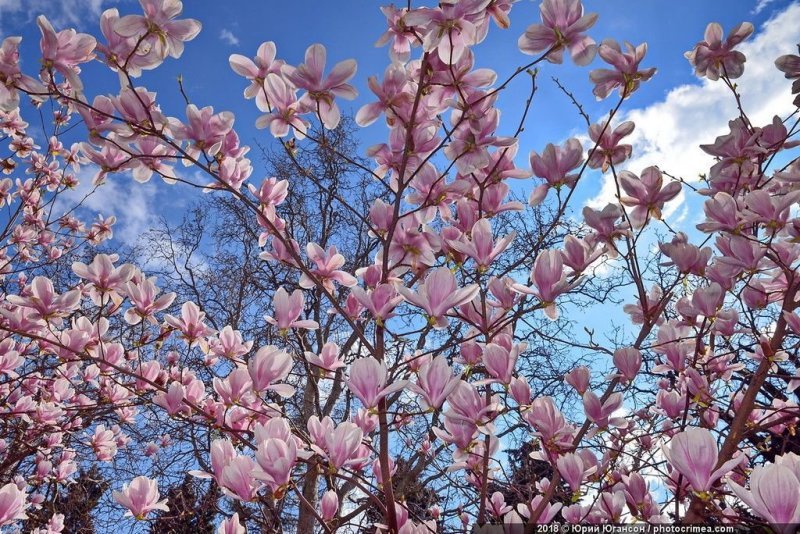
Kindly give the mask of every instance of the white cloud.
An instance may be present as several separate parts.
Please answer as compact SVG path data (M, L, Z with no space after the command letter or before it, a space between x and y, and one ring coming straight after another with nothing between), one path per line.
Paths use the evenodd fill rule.
M751 12L753 14L757 14L764 10L770 4L774 2L774 0L758 0L757 4Z
M616 121L633 120L637 127L627 140L632 144L634 157L624 166L637 174L649 165L657 165L663 170L689 181L695 181L713 165L713 159L699 148L700 144L713 143L715 138L728 132L728 121L738 115L732 94L722 81L713 82L703 78L698 84L687 84L672 89L663 100L642 108L630 111ZM744 109L755 125L767 125L775 114L786 115L794 110L790 93L790 85L773 63L778 56L791 52L800 40L800 4L793 4L767 21L753 37L738 47L747 57L744 75L736 81L742 97ZM601 192L586 203L592 207L599 208L614 200L615 189L612 177L606 174ZM664 210L677 214L682 200Z
M230 45L235 46L239 45L239 40L234 33L227 29L222 29L219 35L220 40Z
M117 4L121 0L0 0L0 26L5 34L12 28L27 24L40 14L45 14L57 30L63 29L67 27L76 27L82 29L95 29L99 23L99 17L103 10L113 4Z
M127 245L133 245L144 232L156 225L158 215L155 209L157 205L157 186L152 181L141 185L128 176L114 175L108 177L106 183L94 189L91 184L92 170L87 166L79 175L80 184L75 190L69 191L60 197L56 208L65 211L80 203L77 214L86 223L92 222L98 214L107 217L113 215L118 218L114 228L114 238Z

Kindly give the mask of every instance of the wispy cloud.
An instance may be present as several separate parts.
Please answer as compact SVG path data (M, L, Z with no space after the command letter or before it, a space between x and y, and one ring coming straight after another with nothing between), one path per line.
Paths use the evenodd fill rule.
M728 133L728 121L738 115L735 102L728 88L720 81L714 82L704 79L697 84L687 84L672 89L663 100L643 108L631 110L618 120L634 120L636 129L629 139L633 147L634 156L624 167L638 174L646 166L657 165L665 171L690 181L696 180L713 165L713 159L699 148L700 144L712 143L716 137ZM791 53L795 43L800 42L800 4L793 4L767 21L752 39L738 47L747 57L744 75L736 81L743 100L744 108L755 125L767 125L775 114L786 115L794 110L790 93L790 85L774 65L774 60L782 54ZM605 176L601 192L586 203L593 207L602 207L614 200L615 188L612 177ZM677 214L682 200L674 203L669 211Z
M57 30L67 27L76 27L80 29L94 29L99 23L99 17L104 9L114 4L118 4L122 0L0 0L0 26L4 33L22 25L27 24L40 14L45 14Z
M239 40L237 36L227 29L222 29L219 35L220 40L230 45L235 46L239 45Z
M122 243L130 246L134 245L142 234L156 225L158 216L157 209L158 204L157 200L158 186L153 181L143 184L137 183L128 176L118 175L111 175L105 183L95 189L91 184L91 178L95 170L86 166L79 174L80 184L75 190L69 191L59 198L56 208L65 211L80 203L77 214L86 222L91 221L99 214L105 217L113 215L117 217L117 222L114 226L114 238Z
M756 5L751 12L753 14L758 14L775 1L773 0L758 0L756 4Z

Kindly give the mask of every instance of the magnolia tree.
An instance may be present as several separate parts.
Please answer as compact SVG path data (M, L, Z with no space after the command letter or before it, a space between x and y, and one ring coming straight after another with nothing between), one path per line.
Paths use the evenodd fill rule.
M389 130L386 141L359 154L338 100L355 98L353 59L326 68L326 48L314 43L299 66L280 61L274 42L263 43L253 59L234 54L229 60L261 114L254 123L282 141L272 176L258 176L236 131L233 114L188 102L185 110L165 110L140 80L170 57L177 58L201 29L198 21L182 17L179 0L141 0L143 14L102 13L99 37L53 26L41 15L41 69L25 75L19 62L20 37L7 37L0 48L0 125L5 139L0 201L6 210L0 252L0 526L38 532L72 531L129 521L132 529L163 531L274 532L463 532L486 524L583 523L693 523L767 525L789 531L800 519L800 442L796 439L800 265L800 161L795 153L798 112L761 126L750 121L734 80L743 74L746 57L735 48L754 31L746 22L725 33L714 22L686 57L699 75L726 85L739 110L727 133L701 148L717 160L700 183L671 177L655 167L620 171L633 149L624 141L636 125L618 120L625 100L656 73L640 65L648 48L588 37L597 15L584 13L579 0L545 0L516 47L532 57L506 79L474 66L474 49L494 26L507 29L513 0L442 1L438 8L384 7L387 25L377 44L388 45L390 62L382 76L368 79L375 101L359 109L354 121L361 127L381 120ZM80 221L79 205L64 198L83 175L98 189L107 181L161 179L177 188L201 187L212 195L218 222L199 209L173 235L167 226L149 242L161 260L161 279L146 270L153 255L132 254L128 263L108 249L115 218ZM535 153L517 143L533 100L526 100L519 124L501 124L497 100L509 83L528 83L533 97L538 71L555 69L566 57L580 66L599 58L608 65L588 72L597 99L613 99L611 112L594 124L575 101L588 126L588 143L573 138ZM632 325L616 335L573 336L562 313L584 299L615 301L595 276L598 266L614 272L616 286L632 288L619 306ZM706 197L696 244L660 219L665 204L682 193ZM586 206L576 223L575 187L591 170L610 176L617 200L599 211ZM81 65L100 64L121 87L116 94L95 94L81 80ZM800 56L786 55L776 59L775 75L795 79L792 92L800 94ZM32 115L48 115L40 132L28 128ZM511 184L529 194L527 205L513 198ZM202 243L214 228L216 256ZM200 252L215 260L201 266L189 260ZM513 454L500 442L520 445Z

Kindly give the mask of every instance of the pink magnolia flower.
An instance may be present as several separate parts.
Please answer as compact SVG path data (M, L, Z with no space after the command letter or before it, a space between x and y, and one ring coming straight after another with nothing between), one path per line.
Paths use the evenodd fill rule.
M253 459L247 456L236 456L234 451L234 456L231 457L223 468L218 478L219 483L225 494L233 498L249 502L255 498L258 486L257 482L254 478L254 474L257 470L257 464Z
M546 524L550 523L558 512L562 509L563 505L562 503L558 503L554 504L546 503L543 508L541 514L537 518L532 515L540 508L541 504L544 499L543 495L536 495L526 506L518 505L520 514L527 519L533 524Z
M333 432L327 435L324 440L326 451L324 455L328 458L330 464L334 469L338 469L353 461L359 460L356 456L358 456L363 436L363 431L356 424L349 422L343 422L336 427Z
M794 55L789 54L781 56L775 60L775 65L780 71L784 72L787 79L793 79L795 80L792 85L792 94L798 94L794 101L794 105L800 107L800 55ZM800 47L797 48L800 52Z
M631 381L637 376L642 364L642 357L640 351L633 347L627 347L616 350L613 357L614 364L620 372L620 375L627 381Z
M536 287L535 290L521 284L515 284L511 286L518 292L536 296L540 299L547 317L553 320L557 319L559 314L555 302L558 296L570 290L573 284L568 283L564 272L562 256L558 251L544 250L536 257L530 278Z
M539 177L545 179L549 187L560 188L565 185L571 189L579 178L578 174L568 174L569 172L578 168L583 162L583 149L579 141L574 138L570 138L561 146L547 145L541 156L533 150L530 155L530 163L534 174Z
M564 381L570 385L582 396L584 395L589 388L590 372L589 368L584 366L579 366L572 370L564 376Z
M22 88L32 92L45 92L42 84L29 76L22 74L19 63L19 45L22 39L21 37L13 36L4 38L0 47L0 111L9 113L18 109L20 100L17 88ZM10 125L12 121L6 120L5 124ZM12 131L19 131L24 128L16 128ZM9 173L8 168L3 171Z
M416 44L420 44L415 32L415 28L405 20L405 16L410 12L405 8L397 8L393 5L388 5L380 8L387 20L388 28L380 37L374 46L382 46L391 41L389 52L393 62L405 62L409 59L411 47Z
M129 485L125 485L121 491L113 491L114 500L129 510L125 515L130 515L139 520L144 519L152 510L158 510L169 511L166 500L158 501L159 495L157 482L144 476L138 476L132 480Z
M521 406L526 406L530 404L532 394L530 386L524 377L513 377L510 382L509 389L513 399Z
M255 58L251 59L239 54L232 54L229 58L229 63L233 71L251 81L251 83L244 91L245 98L250 99L258 96L264 89L263 85L266 79L268 74L276 74L280 75L285 64L283 60L276 60L276 47L274 42L270 41L261 44L258 49Z
M183 304L181 310L181 318L175 317L169 314L165 315L165 322L182 333L183 337L190 346L197 342L202 337L212 334L213 330L204 323L205 315L195 303L188 301Z
M180 412L188 410L188 407L183 402L186 396L186 391L184 385L177 381L173 381L168 388L166 393L159 393L154 397L153 402L166 410L170 415L174 415Z
M647 50L647 44L643 43L636 47L629 43L625 43L626 50L623 52L619 44L614 39L605 39L597 51L602 59L614 67L614 70L604 69L596 69L590 72L590 79L595 85L593 92L599 101L606 98L614 88L619 88L620 95L624 98L629 97L639 86L641 82L649 80L656 72L656 68L650 68L639 70L639 63L643 60Z
M528 27L525 32L518 40L518 46L522 52L531 55L547 50L552 49L547 56L548 61L561 64L564 48L568 48L574 63L581 66L589 64L595 56L596 50L595 41L582 33L593 26L597 19L597 14L593 13L584 15L581 0L543 0L540 9L542 24L535 24Z
M671 243L663 243L659 244L660 250L672 260L672 264L676 266L681 273L690 273L698 275L703 275L712 252L708 246L701 249L694 245L688 243L688 237L680 231L673 239Z
M81 298L80 290L68 291L60 295L56 293L52 282L49 278L42 276L36 276L30 286L30 292L28 296L12 295L7 295L6 300L18 306L31 309L29 319L52 321L58 324L66 316L79 306Z
M266 390L272 390L284 397L291 397L294 393L294 388L287 384L273 384L273 382L285 380L291 371L293 364L292 357L286 352L274 346L264 346L259 349L255 355L251 357L247 365L247 369L252 380L254 390L258 392Z
M597 466L586 466L580 454L570 452L559 457L557 461L557 468L563 479L566 481L573 493L578 492L583 481L587 476L592 474L597 470Z
M63 30L57 33L44 15L40 15L36 20L42 34L41 43L43 69L52 68L61 73L69 82L72 88L80 92L83 87L77 74L79 70L78 65L89 61L94 58L93 52L96 46L96 39L88 34L77 33L74 29Z
M413 98L405 89L408 81L408 75L401 65L393 64L386 68L381 84L375 76L368 77L368 85L371 91L378 97L378 101L367 104L361 107L357 113L355 119L357 124L363 127L371 124L378 119L381 113L385 113L387 122L392 125L396 119L396 114L412 102Z
M305 352L305 358L307 362L321 369L325 372L325 376L330 376L331 372L346 366L340 353L340 348L336 343L328 342L322 348L318 356L312 352Z
M351 289L351 294L360 304L366 308L369 313L375 320L377 325L383 325L386 320L394 316L393 309L403 301L403 297L398 294L395 284L379 284L375 289L366 291L360 287L356 286Z
M440 267L428 275L424 283L418 285L416 293L403 286L398 287L398 291L412 304L425 310L429 317L429 324L436 329L446 328L449 323L445 316L452 308L471 301L479 293L479 286L474 283L458 290L454 274L446 267Z
M147 35L146 41L161 59L171 56L177 59L183 52L184 42L194 39L201 29L201 23L194 19L188 19L174 20L182 11L183 6L181 0L139 0L145 15L128 15L120 18L113 28L120 36L141 38Z
M200 109L193 104L189 104L186 109L187 123L185 124L175 120L172 129L176 139L190 141L185 150L191 158L199 158L203 152L212 157L217 156L222 148L226 136L232 129L235 119L233 113L226 111L215 114L213 107L207 106ZM191 163L188 159L184 161L187 165Z
M427 52L437 51L441 61L448 65L457 63L469 46L476 44L478 37L477 29L468 16L483 8L489 0L481 0L477 2L441 3L439 8L420 8L409 11L404 17L404 22L409 25L416 26L423 38L422 47Z
M257 477L266 481L276 498L281 497L290 479L292 470L297 460L297 449L294 439L283 440L276 438L269 438L259 444L256 454L256 460L262 469L253 474Z
M407 381L397 381L386 387L387 375L386 362L379 362L374 358L369 356L357 359L350 367L350 377L347 382L348 387L367 409L374 408L382 398L405 387Z
M661 220L661 211L666 203L678 196L681 191L681 183L674 181L663 186L663 176L657 167L650 166L643 170L640 178L626 170L619 173L619 184L628 196L623 197L619 200L624 206L634 207L628 214L633 228L642 228L650 215Z
M328 490L323 496L320 501L320 514L323 520L328 521L332 520L335 517L339 507L339 499L335 490Z
M693 49L683 54L695 68L695 72L698 76L716 80L722 76L726 76L732 79L738 78L743 74L746 58L744 54L733 49L752 34L754 30L753 24L746 22L741 23L732 29L723 43L723 30L719 23L711 22L705 30L704 40L697 43Z
M787 533L794 531L796 525L800 520L800 482L792 468L776 463L755 467L750 476L750 491L747 490L732 480L727 481L732 491L758 515L770 523L779 527L780 531Z
M156 277L150 278L142 278L139 282L130 281L125 285L125 290L133 307L125 311L124 318L127 323L132 325L139 324L143 319L147 319L151 324L157 324L154 314L167 308L172 304L176 297L174 292L167 293L157 297L160 291L155 284Z
M621 393L617 392L610 395L605 401L601 403L601 399L591 390L587 390L583 396L584 411L588 419L595 423L599 428L604 428L610 425L614 426L623 427L627 424L626 419L619 417L611 417L613 413L621 407L623 399Z
M521 351L525 349L525 344L513 345L513 341L510 336L500 335L495 338L495 343L489 343L484 347L482 358L485 367L489 375L496 379L501 383L506 385L510 384L517 360Z
M662 446L663 452L669 463L686 479L693 490L700 493L710 490L717 480L741 462L741 458L735 458L727 461L717 468L718 458L718 451L716 442L711 432L707 429L692 427L674 436L668 446Z
M447 359L443 355L439 355L421 367L417 373L417 384L410 384L410 388L418 393L422 396L422 404L424 409L436 409L440 408L445 400L458 384L461 374L453 375L451 369L447 363Z
M595 169L600 168L604 173L608 169L610 165L617 165L630 158L632 151L632 146L627 144L623 145L619 144L621 139L631 134L635 126L634 122L630 121L626 121L618 125L616 128L612 129L606 121L594 124L589 127L589 135L592 141L596 143L597 147L592 149L589 154L588 167Z
M293 292L290 296L282 286L275 293L273 304L275 311L275 318L269 316L265 316L266 321L270 324L275 325L278 329L280 334L285 336L289 329L298 328L302 328L312 330L319 328L319 324L311 320L298 320L304 308L304 296L302 290L298 289Z
M25 514L26 500L27 496L24 491L20 490L16 483L10 482L0 488L0 526L10 525L18 520L27 519L27 515Z
M356 74L356 60L348 60L338 63L327 77L323 79L323 73L326 61L326 50L324 46L319 44L314 44L307 49L305 56L305 63L298 66L293 72L288 75L288 79L297 87L308 91L300 100L302 110L318 113L321 121L326 128L333 129L340 123L340 111L334 100L336 96L347 99L354 99L357 95L356 89L346 82Z
M104 425L97 425L90 441L90 445L99 461L111 461L117 453L117 445L115 439L113 430L107 430Z
M470 257L475 260L477 264L478 272L485 272L496 258L508 247L516 235L514 231L500 239L495 243L493 239L491 223L487 218L481 218L472 226L471 233L471 240L467 242L461 241L449 241L448 245L458 251Z
M269 96L269 102L257 100L257 104L260 110L267 112L256 120L255 124L258 129L269 127L271 134L275 137L283 137L289 134L291 128L295 138L300 140L304 139L310 124L300 116L303 111L300 103L296 97L296 90L281 77L277 74L269 73L265 82L266 91Z
M244 526L240 523L238 513L234 513L231 517L226 519L221 522L217 530L217 534L246 534L246 530Z
M93 259L92 263L88 265L81 262L74 262L72 265L72 271L81 278L90 282L94 288L101 294L118 291L124 293L126 284L133 276L135 272L135 267L129 264L125 264L115 268L113 262L118 260L118 255L97 254Z
M221 400L226 406L230 406L244 402L250 397L253 388L253 384L247 369L241 368L236 368L225 379L213 378L213 387Z
M335 246L329 247L327 251L323 250L318 244L309 242L306 248L308 258L315 263L315 267L309 272L322 282L322 286L330 292L334 290L333 282L335 281L346 287L351 287L357 284L357 279L345 271L339 269L345 264L345 259L343 255L339 254ZM299 286L307 289L315 287L315 282L305 272L301 274Z

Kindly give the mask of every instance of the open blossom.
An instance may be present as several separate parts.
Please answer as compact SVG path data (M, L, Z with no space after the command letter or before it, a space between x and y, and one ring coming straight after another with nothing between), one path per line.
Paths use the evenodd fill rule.
M303 140L310 126L309 122L301 117L303 110L296 96L296 89L277 74L271 73L266 76L265 90L269 97L269 101L257 99L256 103L260 110L267 112L256 120L255 124L258 129L269 127L271 134L275 137L285 137L291 130L295 139Z
M194 19L174 20L183 11L183 3L179 0L139 0L145 15L129 15L122 17L116 22L114 29L120 36L127 37L143 38L147 34L146 42L148 49L152 49L160 59L165 59L168 55L174 58L180 57L184 49L184 42L194 39L202 28L200 22Z
M429 317L429 323L437 329L444 329L449 323L445 316L452 308L470 301L477 295L479 288L475 283L462 288L457 288L455 277L447 267L440 267L429 274L424 283L420 284L416 293L405 287L398 287L398 291L405 297L407 301L425 310Z
M750 36L755 29L750 22L742 22L732 29L723 42L723 30L719 23L711 22L705 30L704 40L697 43L693 49L684 54L688 61L693 65L698 76L716 80L722 76L726 76L732 79L738 78L743 74L746 58L743 52L732 50L739 44Z
M612 129L606 120L600 123L592 124L589 128L589 135L591 139L598 146L590 151L589 156L588 167L594 169L600 168L603 172L607 171L610 165L618 165L630 157L632 153L632 145L626 144L619 144L622 139L633 132L635 125L633 121L626 121Z
M182 333L185 340L191 345L198 341L202 337L212 334L213 330L204 323L205 319L205 315L195 303L189 301L182 305L180 318L167 314L165 317L165 322Z
M152 510L158 510L169 511L166 500L158 501L159 495L157 482L144 476L138 476L131 481L130 484L124 486L122 490L113 492L113 499L129 510L125 515L130 515L137 519L144 519Z
M336 247L332 246L326 251L315 243L308 243L306 248L308 257L315 264L314 268L310 269L310 274L322 282L323 287L331 293L334 289L333 282L335 281L346 287L351 287L356 285L357 281L355 277L340 269L345 264L345 260L344 256L338 253ZM302 273L299 283L300 286L307 289L315 286L314 280L305 273Z
M451 241L447 243L456 250L472 258L476 261L479 272L485 272L496 258L509 246L515 236L514 231L500 239L495 243L493 239L491 223L487 218L481 218L472 226L471 233L471 239L469 242L459 241Z
M248 361L247 368L255 391L260 392L266 390L272 390L284 397L290 397L294 392L294 388L287 384L273 384L273 382L285 380L293 366L293 360L288 353L274 346L266 346L260 348L254 356Z
M226 519L221 522L217 530L217 534L245 534L246 532L245 526L240 523L238 513L234 513L231 517Z
M641 228L650 216L660 220L662 210L666 202L674 199L681 192L681 183L673 181L663 186L663 174L655 167L651 166L643 170L640 178L628 171L620 171L619 176L620 185L627 195L619 200L622 204L634 208L627 214L634 228Z
M533 150L530 155L530 164L535 175L546 180L548 186L558 188L565 185L570 188L574 187L579 177L578 173L568 174L572 171L580 167L583 162L583 149L578 139L570 138L561 146L547 145L541 156Z
M269 438L259 444L256 454L256 459L262 471L254 473L256 477L266 481L275 496L280 496L289 482L292 470L297 460L298 452L294 439L290 437L287 441L277 438Z
M89 61L94 58L93 52L96 46L96 39L90 35L79 33L72 29L63 30L57 33L44 15L40 15L36 20L42 34L41 43L43 67L47 69L52 68L64 75L69 81L73 89L80 91L83 87L77 75L79 71L78 65Z
M305 356L306 361L311 364L318 367L324 371L326 376L330 375L333 371L346 366L340 353L340 348L336 343L328 342L322 348L319 355L306 351Z
M261 44L258 49L255 58L251 59L239 54L232 54L229 58L229 63L233 71L251 81L251 83L244 91L245 98L250 99L258 96L263 90L263 86L268 74L281 74L282 70L285 66L285 62L281 60L276 60L276 47L274 42L270 41Z
M544 0L540 6L540 10L542 23L529 26L523 35L519 38L518 45L522 52L531 55L547 50L552 49L547 56L548 61L555 63L562 63L564 48L568 49L573 60L578 65L588 65L594 57L596 52L595 40L583 33L595 24L598 14L592 13L584 15L581 0Z
M612 39L605 39L599 47L598 52L602 59L614 67L614 70L604 69L596 69L590 72L590 79L595 85L593 92L598 100L606 98L615 88L619 88L619 94L624 98L629 97L639 86L641 82L649 80L656 72L656 68L648 68L639 70L639 63L643 60L647 50L647 44L643 43L635 47L631 44L626 42L624 52L616 41Z
M324 46L319 44L314 44L307 49L305 56L305 63L300 65L288 75L288 79L298 88L307 90L306 94L300 99L301 109L305 112L313 112L319 114L320 119L326 128L331 129L336 128L340 121L340 111L334 100L336 96L347 99L354 99L357 94L356 89L346 82L356 74L356 62L352 59L337 63L327 77L323 77L326 60L326 50Z

